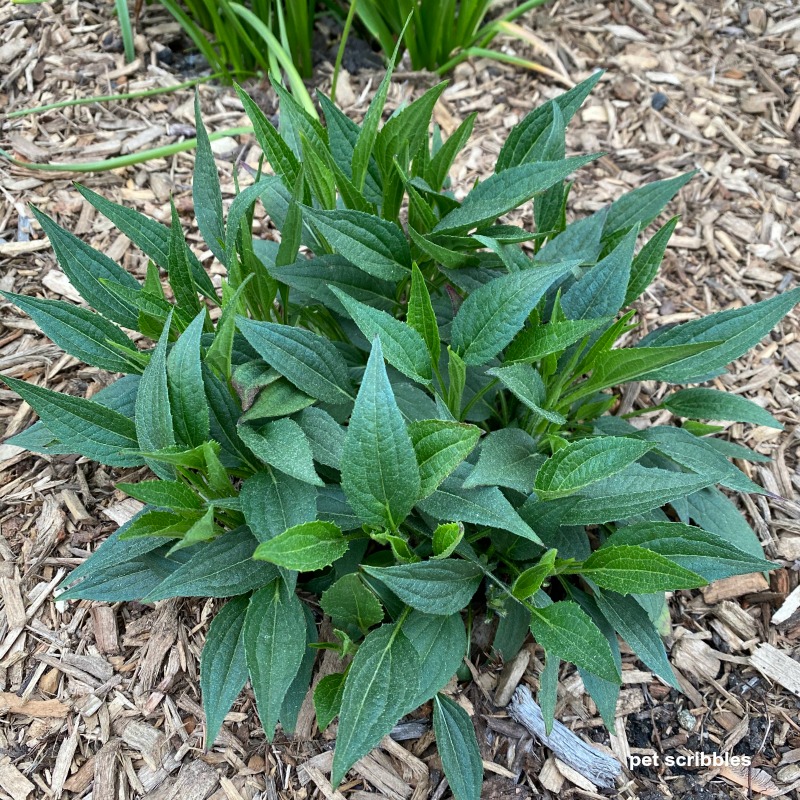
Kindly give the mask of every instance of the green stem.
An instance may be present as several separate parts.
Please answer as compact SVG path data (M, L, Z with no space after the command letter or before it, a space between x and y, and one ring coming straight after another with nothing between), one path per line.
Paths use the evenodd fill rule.
M46 104L41 106L25 108L5 114L7 119L11 119L68 107L105 102L112 102L136 99L174 92L183 89L221 77L222 73L215 74L194 79L170 86L125 93L79 98Z
M6 151L0 148L0 156L16 166L34 171L87 173L107 171L130 166L159 158L166 158L181 152L185 152L196 148L197 138L192 138L184 141L142 151L128 155L112 158L97 162L56 163L41 164L23 161L15 158ZM249 126L242 126L216 132L209 135L210 141L216 141L222 138L239 136L253 133L253 128Z
M351 0L347 15L342 32L342 36L335 60L334 70L332 80L331 97L335 102L338 78L343 58L345 47L347 42L357 6L358 0Z
M461 421L465 419L466 415L479 400L492 388L498 383L498 379L496 377L474 395L466 405L461 412L460 417Z

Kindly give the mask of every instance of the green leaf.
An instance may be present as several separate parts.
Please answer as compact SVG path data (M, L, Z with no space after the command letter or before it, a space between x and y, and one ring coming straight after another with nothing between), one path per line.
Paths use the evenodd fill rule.
M168 252L171 233L168 227L136 211L114 203L83 186L76 184L76 188L85 199L132 241L134 245L163 269L169 270L169 261ZM217 303L218 299L216 291L210 278L197 258L188 250L188 255L195 284L206 297Z
M700 343L663 346L629 347L611 350L599 354L593 364L591 377L580 388L580 395L584 396L600 390L635 380L654 378L657 371L665 365L673 364L677 365L686 360L691 360L696 356L716 347L717 342L698 342Z
M658 632L645 611L635 599L610 591L597 589L594 593L593 597L600 611L612 626L629 645L638 659L671 686L680 691L680 687L670 665L662 642Z
M490 177L476 186L467 196L461 205L445 216L434 229L434 233L459 233L491 223L497 218L516 208L565 178L572 172L597 159L600 154L573 157L553 162L542 162L511 167Z
M637 461L653 448L652 444L622 437L604 436L596 438L580 440L569 443L561 448L542 465L537 474L533 489L539 497L546 500L570 495L591 484L610 477L622 471Z
M637 225L643 229L658 216L678 191L694 177L696 170L683 175L643 185L623 195L610 206L604 229L604 235L627 230Z
M143 462L139 455L135 424L131 419L96 402L59 393L4 375L1 379L36 411L42 421L68 452L73 452L108 465L123 467L140 466Z
M142 287L135 278L106 256L90 247L81 240L58 225L49 216L33 207L32 212L50 241L60 266L72 284L89 306L119 325L134 330L138 329L138 314L134 306L111 292L100 280L104 279L138 292Z
M125 540L124 535L136 521L146 512L142 511L137 514L113 533L81 564L75 568L71 572L57 588L55 593L60 596L67 590L66 597L72 597L72 591L65 588L69 586L74 587L80 582L116 564L123 564L161 547L163 543L154 538L144 539Z
M463 524L455 522L439 524L434 531L432 537L433 559L444 559L449 557L455 550L458 545L462 540L464 535L464 528Z
M326 122L330 151L335 162L347 178L352 180L353 174L352 168L354 149L361 128L339 109L331 99L319 92L318 97ZM370 155L367 159L367 165L364 183L361 189L365 198L371 203L376 203L380 201L382 191L380 174L375 159Z
M436 694L433 706L433 721L437 747L449 786L456 800L479 800L483 783L483 764L471 718L463 708L442 694Z
M145 509L144 513L137 517L124 533L123 539L154 536L172 538L181 538L200 516L198 513L176 513L172 511L165 511L154 509Z
M433 419L410 422L408 429L416 456L421 480L420 499L429 496L464 460L474 448L482 431L474 425Z
M467 606L481 582L483 574L478 566L467 561L455 559L425 561L382 568L363 566L364 571L379 580L405 603L413 608L426 613L447 615L455 613Z
M290 528L277 536L259 544L253 555L254 559L265 560L288 569L304 572L319 570L329 565L344 555L348 548L347 540L343 537L341 529L333 523L322 521L310 521Z
M135 356L138 351L133 341L115 325L96 313L63 301L42 299L8 292L0 292L2 296L29 315L47 337L60 347L83 362L112 372L141 373L141 365ZM132 351L132 356L126 355L125 350Z
M322 409L314 406L303 410L297 420L310 444L314 460L320 463L338 470L340 466L346 434L345 429L334 420L332 416Z
M531 151L552 124L554 106L558 105L565 123L569 122L580 106L588 96L603 74L603 70L598 70L581 83L550 101L533 109L522 121L511 130L498 156L496 170L499 172L527 162Z
M111 563L101 568L95 568L75 586L60 595L60 599L82 599L113 603L129 601L139 601L183 564L179 556L167 557L166 547L161 547L123 561Z
M359 132L353 147L351 166L352 181L358 192L363 190L368 169L373 156L379 126L388 91L395 62L394 56L390 61L386 72L366 112ZM396 48L400 47L399 40Z
M419 690L415 696L409 700L405 713L411 712L429 700L450 681L461 665L467 649L467 638L465 628L460 613L454 613L450 615L429 614L413 609L403 624L403 631L417 652L419 660Z
M168 257L169 265L168 269L170 285L173 290L177 307L184 313L192 317L200 313L201 309L192 275L188 253L188 247L185 241L178 213L173 201L171 203L171 221Z
M604 317L616 314L623 305L630 277L635 245L638 234L638 227L634 227L607 256L583 274L578 281L571 286L562 297L562 308L568 319L580 319Z
M613 317L599 317L591 319L552 321L545 325L538 325L523 329L510 344L504 354L504 364L516 362L535 362L552 353L560 353L598 328L603 327L613 322Z
M662 405L678 416L694 419L709 419L751 423L779 429L783 427L772 415L760 406L744 397L709 388L694 387L677 391L669 395L662 401Z
M364 212L344 209L329 211L303 206L304 219L310 222L338 253L368 274L384 280L400 280L406 276L411 267L411 255L408 243L401 229L393 223Z
M185 550L191 555L188 561L180 567L145 597L141 602L152 602L173 597L230 597L250 591L275 579L276 571L272 565L254 561L251 557L258 543L246 528L239 528L225 533L212 541L201 545L196 552Z
M148 480L135 483L118 483L117 488L134 498L148 505L176 510L198 510L202 508L202 500L189 486L178 481L168 480Z
M300 261L283 267L270 268L270 274L276 279L338 313L344 313L344 307L330 289L334 286L346 292L351 296L372 307L386 311L392 310L395 304L394 293L395 283L375 278L352 264L340 255L325 255L313 259Z
M301 709L309 690L318 650L311 646L317 642L318 636L317 626L313 614L307 605L303 604L303 610L306 622L305 641L306 645L300 667L284 698L279 715L279 720L284 733L289 737L294 734Z
M173 446L176 442L173 427L167 375L167 346L170 330L170 318L168 318L160 338L142 375L136 400L136 433L140 449L147 451L152 451ZM146 459L147 464L159 477L168 478L173 476L174 471L167 466Z
M323 732L340 712L345 687L346 673L334 673L325 676L318 682L314 691L313 700L316 713L318 729Z
M319 400L336 404L352 401L352 389L346 363L336 348L329 340L309 331L290 326L266 322L258 322L238 316L237 323L240 330L250 344L265 361L305 393Z
M566 511L561 523L579 525L600 523L625 519L662 506L693 493L713 483L714 478L653 468L645 468L637 464L633 464L612 477L600 480L583 489L573 505Z
M425 341L415 329L381 310L372 308L356 300L337 288L330 287L332 292L337 296L349 314L366 338L371 341L377 336L380 340L386 361L412 380L425 384L430 382L432 377L431 363Z
M192 186L193 203L198 226L205 242L213 253L223 264L227 265L229 256L225 251L225 235L221 189L216 165L208 134L202 120L199 98L199 93L195 91L195 123L197 143Z
M257 428L247 424L238 425L238 433L244 443L260 460L297 479L319 486L323 485L314 468L311 447L300 425L292 419L283 417Z
M514 597L520 600L524 600L534 595L538 592L546 578L552 573L557 554L557 549L550 549L544 553L537 564L521 573L515 580L511 590Z
M443 188L448 177L449 172L458 154L466 145L472 133L477 112L472 112L462 121L432 158L426 168L424 177L433 190L438 192Z
M494 650L500 654L504 662L510 662L521 649L529 630L530 614L522 604L517 602L508 602L504 615L500 617L492 646Z
M471 293L458 311L452 325L452 344L468 365L479 365L488 361L507 345L522 327L527 317L550 286L574 266L574 262L563 262L504 275L485 284Z
M204 309L196 317L175 343L168 354L166 365L168 382L169 400L175 434L178 441L190 447L198 446L208 439L210 434L209 412L206 402L204 385L202 376L200 343L206 314Z
M538 447L535 440L523 430L516 428L494 430L483 440L477 464L463 484L466 489L476 486L504 486L527 494L531 492L537 471L546 458L538 452Z
M541 708L545 729L545 733L549 736L553 726L558 690L560 659L545 652L545 662L544 667L540 674L540 684L537 699ZM603 680L590 673L580 670L582 675L586 674L598 681Z
M609 547L635 546L649 550L700 576L709 582L737 575L774 569L774 564L731 545L726 539L695 526L673 522L648 522L629 525L619 529L602 545L595 555L599 554Z
M243 104L245 112L250 120L258 143L268 162L275 172L282 180L285 186L291 191L295 185L300 169L300 164L291 149L258 106L240 86L234 84L237 93Z
M243 630L249 597L239 596L229 601L213 619L201 654L200 671L201 694L206 721L205 732L206 746L211 747L222 725L224 718L244 686L248 675L245 653Z
M314 403L315 399L302 392L287 380L279 376L261 389L255 401L241 417L241 422L248 422L278 417L284 417L306 409Z
M240 495L241 504L247 525L259 542L265 542L293 527L314 520L316 516L316 500L317 490L311 485L278 471L268 468L247 478L241 486Z
M177 551L194 545L199 543L206 542L216 537L220 533L220 529L215 523L215 508L213 504L210 504L203 515L195 521L193 521L186 531L172 546L168 554L169 556Z
M670 238L679 220L676 215L659 229L655 235L650 238L633 260L630 277L625 296L624 305L629 305L645 291L655 277L662 261Z
M688 570L656 552L634 545L615 544L603 548L592 554L580 567L580 575L588 575L598 586L623 594L639 593L644 594L682 589L696 588L706 584L706 580L699 575Z
M337 787L350 767L378 744L382 737L388 733L403 714L408 712L409 703L418 693L419 658L417 652L399 626L385 624L368 635L358 650L348 672L342 700L331 781Z
M406 158L399 163L404 169L409 160L416 158L420 150L427 146L429 129L434 107L448 84L445 80L425 91L419 98L392 115L377 135L375 145L375 154L385 178L392 169L396 159L400 160L402 152L406 152Z
M295 593L288 588L282 579L276 579L255 593L251 598L244 625L244 636L246 659L261 724L267 739L272 739L285 696L300 668L306 648L305 636L297 634L306 629L306 622L301 604Z
M688 522L689 518L702 528L721 537L735 547L758 558L763 557L763 547L758 537L733 503L717 487L707 487L686 497L687 517L683 522Z
M516 363L511 365L494 368L487 370L487 374L497 377L523 404L537 415L557 425L562 425L567 421L564 416L550 409L545 408L546 398L546 388L541 376L535 368L525 363Z
M666 456L672 461L691 471L713 479L715 483L746 493L765 493L764 489L750 479L721 453L705 440L683 429L670 426L654 426L635 436L654 443L656 451Z
M354 626L363 632L382 621L384 614L382 606L371 590L367 588L357 573L350 573L341 577L322 594L320 604L323 611L330 617L336 627L343 628L350 626Z
M376 337L350 420L343 451L342 470L342 487L349 503L363 522L383 526L395 531L413 507L420 494L420 471L412 442L395 399L385 370L380 340Z
M800 286L763 301L742 307L719 312L665 329L656 330L643 341L647 348L696 344L715 344L700 355L689 357L677 364L659 369L655 369L647 375L648 379L662 380L674 383L690 382L698 376L706 375L725 366L758 344L800 300Z
M438 363L441 351L441 345L438 325L425 279L415 263L412 268L412 279L407 314L407 325L418 332L426 344L432 363Z
M620 676L608 642L588 615L573 601L560 601L543 608L532 610L530 628L533 635L546 651L609 681L620 683Z
M419 509L438 520L460 521L509 531L528 540L541 544L539 537L523 520L497 487L463 488L459 479L454 476L449 478L431 495L418 503Z

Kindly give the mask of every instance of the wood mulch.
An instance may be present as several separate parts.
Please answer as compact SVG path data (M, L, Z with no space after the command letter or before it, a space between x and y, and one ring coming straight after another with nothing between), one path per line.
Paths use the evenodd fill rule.
M38 458L0 443L0 799L59 798L182 800L280 798L448 798L430 728L429 708L402 725L352 771L340 794L328 782L334 727L320 736L305 709L296 738L265 743L250 691L243 692L213 747L205 751L198 683L198 657L216 602L191 600L105 605L53 600L54 586L136 508L113 487L123 474L76 458ZM800 282L800 10L794 0L691 2L687 0L562 0L522 20L534 35L527 45L504 39L502 47L538 60L570 85L602 66L607 73L574 122L568 143L573 152L604 150L608 155L581 172L572 195L572 214L591 212L640 183L699 169L670 211L683 215L660 275L639 306L646 329L770 297ZM770 575L733 579L672 597L673 634L667 644L684 692L673 692L626 653L616 735L608 736L574 669L563 671L556 716L570 729L627 764L618 795L648 799L798 796L800 785L800 478L797 464L800 368L800 318L796 312L715 384L768 407L785 429L729 425L730 436L773 458L770 464L740 465L773 495L737 499L773 559L784 566ZM147 8L138 26L136 62L124 65L111 3L81 2L0 8L0 105L6 112L61 99L164 86L185 80L190 63L172 52L178 29L155 8ZM70 184L75 177L106 196L165 221L173 194L192 245L215 276L221 273L203 246L191 216L191 153L111 172L86 175L35 172L0 162L0 289L78 301L27 208L30 202L137 274L146 266L141 255L86 204ZM178 141L193 134L192 90L123 103L88 105L2 121L0 145L29 162L96 160ZM506 667L473 648L473 683L462 687L457 699L473 714L486 764L485 798L598 797L598 788L561 762L493 702L521 681L536 688L542 652L532 645ZM459 66L435 114L446 134L470 111L480 111L474 138L452 174L459 191L488 172L507 132L530 108L564 89L558 82L485 60ZM60 352L9 304L0 304L0 372L89 397L112 379ZM338 99L353 116L362 115L381 74L354 59L339 86ZM245 123L241 105L230 89L204 86L200 94L208 127L218 130ZM226 201L233 197L233 164L259 160L253 141L246 137L215 142ZM33 411L0 387L0 441L32 423ZM754 767L665 765L662 758L698 752L751 755ZM390 107L419 94L436 79L401 69L390 93ZM664 387L644 383L625 392L628 408L651 403ZM270 113L275 111L273 94L264 85L251 88ZM331 66L323 62L316 73L319 87L328 89ZM257 220L256 235L276 236L264 218ZM644 758L658 754L661 765L643 766ZM643 763L628 770L631 755Z

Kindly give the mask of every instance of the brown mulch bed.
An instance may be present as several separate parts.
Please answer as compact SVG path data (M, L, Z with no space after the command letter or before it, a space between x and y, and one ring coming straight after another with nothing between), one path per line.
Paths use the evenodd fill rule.
M0 443L0 800L39 797L170 800L335 797L325 776L333 731L320 736L306 714L295 739L265 743L249 691L241 695L213 749L204 751L197 658L215 603L183 600L150 605L53 602L56 583L132 512L114 484L122 475L77 458L37 458ZM526 18L539 44L499 43L549 66L569 84L601 66L608 72L574 122L568 141L573 152L606 151L607 156L579 173L571 213L588 213L643 182L699 169L671 210L683 215L661 273L638 307L647 328L770 297L800 282L800 10L794 1L692 3L687 0L564 0ZM730 437L774 458L769 465L740 465L775 496L737 500L772 557L785 566L770 575L730 580L672 598L671 656L685 693L671 691L627 654L616 736L608 736L574 669L563 672L556 717L578 734L620 757L715 752L752 756L754 769L665 765L628 769L618 791L624 798L795 796L800 786L800 504L800 473L797 464L800 368L800 318L796 312L715 384L764 404L785 426L784 431L731 424ZM177 28L155 9L147 9L138 27L136 62L124 65L109 2L0 8L0 105L6 112L61 99L164 86L185 80L188 62L175 55L170 67L164 49L177 44ZM135 273L146 266L142 257L74 192L71 179L164 221L174 194L190 242L214 274L219 274L190 217L193 156L187 153L112 172L87 175L36 172L0 163L0 289L77 300L27 208L33 203ZM0 146L31 162L96 160L180 140L193 134L192 91L182 91L127 103L83 106L3 121ZM502 667L475 650L472 664L476 678L458 697L474 715L487 765L485 798L599 796L491 703ZM459 66L435 116L446 134L470 111L480 111L474 136L452 174L461 189L488 171L508 131L531 107L563 90L558 84L487 60ZM449 797L424 713L355 767L342 793L351 799ZM0 303L0 372L89 397L111 380L56 349L10 305ZM231 89L203 86L200 94L208 127L217 130L244 124L241 105ZM353 116L363 114L381 73L355 66L340 84L338 99ZM235 162L258 163L258 150L247 137L216 141L225 198L231 201ZM0 387L1 440L32 423L32 410ZM390 108L420 93L437 79L401 69L390 93ZM628 407L649 404L664 388L647 383L625 393ZM530 644L523 681L535 687L542 653ZM275 97L262 85L255 95L271 113ZM328 90L330 66L318 68L318 85ZM256 235L274 237L267 220L259 219Z

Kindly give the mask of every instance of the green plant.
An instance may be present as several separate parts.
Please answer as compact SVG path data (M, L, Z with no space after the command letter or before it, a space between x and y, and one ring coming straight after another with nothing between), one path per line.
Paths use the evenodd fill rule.
M496 0L353 0L357 7L356 13L364 26L379 43L385 55L392 53L396 42L401 41L407 50L414 69L425 69L444 74L471 56L482 56L553 74L551 71L523 58L488 49L489 45L499 33L504 32L517 36L519 31L510 23L528 11L544 4L547 0L526 0L497 18L487 22L486 17ZM410 23L404 32L404 27L410 18Z
M302 80L312 74L312 46L315 0L253 0L249 4L222 0L158 0L175 19L205 58L213 70L220 73L231 83L234 75L245 75L261 70L278 80L284 72L291 90L312 116L316 115L313 103Z
M715 484L737 491L762 492L728 458L763 459L699 421L714 417L778 426L764 408L707 388L684 388L668 395L661 406L688 420L681 426L636 427L617 415L617 386L641 379L688 385L708 379L761 340L800 299L799 287L762 302L651 332L632 345L636 311L623 311L653 280L677 219L665 223L636 251L636 241L691 175L646 184L591 215L566 224L567 176L598 156L565 157L565 127L599 78L599 73L528 115L508 136L493 173L459 203L448 189L448 171L471 134L471 116L445 141L427 132L442 83L380 125L389 79L387 73L360 127L322 96L325 128L280 86L281 130L277 131L244 91L239 93L273 174L240 191L224 219L217 170L200 117L193 192L199 231L228 274L219 291L186 245L176 211L170 229L79 186L81 194L151 259L142 282L36 210L64 271L94 311L57 301L4 293L54 341L83 362L126 375L88 400L8 377L4 380L37 411L41 420L9 441L38 453L75 453L117 468L149 466L154 478L117 486L146 505L66 579L61 598L152 602L176 596L229 598L210 626L200 665L208 745L249 675L265 735L292 731L312 674L315 648L334 648L343 658L341 671L322 679L313 694L320 729L339 717L333 784L407 713L434 697L433 721L444 766L458 800L480 797L480 757L467 714L440 692L461 665L474 613L499 618L493 648L511 658L530 631L547 654L539 701L552 718L560 661L574 662L609 727L613 727L620 680L619 633L646 666L677 689L656 624L663 618L664 591L690 589L723 577L771 568L752 530ZM259 200L281 233L281 243L252 239L252 213ZM502 218L532 200L536 231L526 231ZM334 640L317 642L320 609L333 620ZM138 348L123 329L137 330L153 344Z

